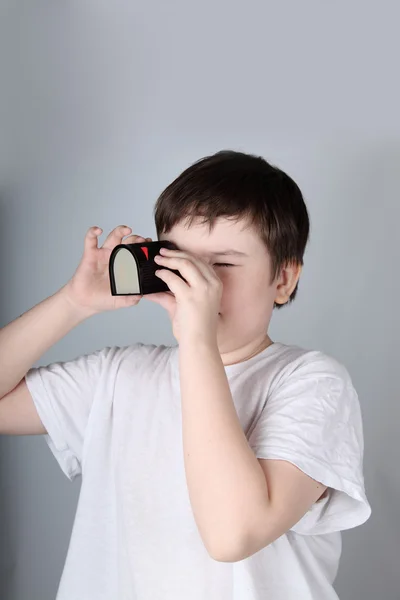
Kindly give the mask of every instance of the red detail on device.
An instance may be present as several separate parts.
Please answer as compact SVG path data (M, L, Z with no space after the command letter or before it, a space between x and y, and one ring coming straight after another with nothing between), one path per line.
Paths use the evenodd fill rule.
M144 253L146 257L147 261L149 259L148 254L148 248L146 247L141 247L141 249Z

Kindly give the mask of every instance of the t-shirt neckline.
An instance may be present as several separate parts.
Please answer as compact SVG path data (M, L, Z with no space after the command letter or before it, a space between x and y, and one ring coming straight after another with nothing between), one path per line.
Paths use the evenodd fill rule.
M259 360L263 359L271 353L278 349L282 344L279 342L274 342L265 348L260 352L246 360L236 363L228 365L224 365L225 371L228 373L238 372L244 370L251 365Z
M274 342L268 346L260 352L246 360L236 363L228 365L224 365L225 371L228 374L232 374L236 372L240 372L246 369L254 363L260 360L273 353L280 348L283 344L279 342ZM174 347L174 351L175 361L178 368L179 362L179 343Z

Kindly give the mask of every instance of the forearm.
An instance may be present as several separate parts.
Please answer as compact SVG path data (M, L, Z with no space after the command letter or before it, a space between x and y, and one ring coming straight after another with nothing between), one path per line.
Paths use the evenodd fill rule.
M73 305L68 298L64 287L54 294L41 302L7 325L0 330L0 399L15 388L35 362L52 346L76 326L91 315L86 314Z
M189 339L180 341L180 376L184 457L187 484L194 516L203 540L214 555L222 556L225 548L239 549L243 541L244 532L257 526L253 522L259 515L258 508L266 504L268 496L266 480L258 460L248 444L235 409L229 385L216 342L201 342Z

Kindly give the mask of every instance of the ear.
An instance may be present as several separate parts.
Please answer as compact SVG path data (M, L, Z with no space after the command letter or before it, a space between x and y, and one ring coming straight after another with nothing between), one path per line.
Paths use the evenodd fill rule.
M275 302L278 304L283 304L287 303L299 280L302 269L302 264L293 264L286 265L286 266L282 268L279 276L276 282L276 293Z

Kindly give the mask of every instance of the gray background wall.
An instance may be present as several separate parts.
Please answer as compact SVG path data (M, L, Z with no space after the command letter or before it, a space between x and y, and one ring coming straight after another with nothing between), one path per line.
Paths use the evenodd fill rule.
M1 327L59 289L71 277L81 257L85 232L92 225L102 226L105 235L118 224L129 224L136 233L155 238L152 210L157 195L185 167L202 156L226 147L261 154L290 173L302 188L311 214L312 235L298 298L293 306L274 315L271 331L273 339L320 349L335 356L347 365L360 396L365 428L365 479L373 514L366 526L344 533L344 550L336 587L342 600L394 600L400 597L399 559L400 523L398 508L400 481L397 461L399 420L398 367L399 354L398 199L400 146L397 7L395 2L241 2L205 0L193 3L180 0L133 1L0 1L0 127L0 231ZM68 483L41 437L2 438L0 455L1 517L0 597L5 600L53 600L67 551L80 485ZM167 314L159 306L144 300L136 307L96 316L82 324L47 352L35 366L76 356L112 344L125 345L137 341L175 344Z

